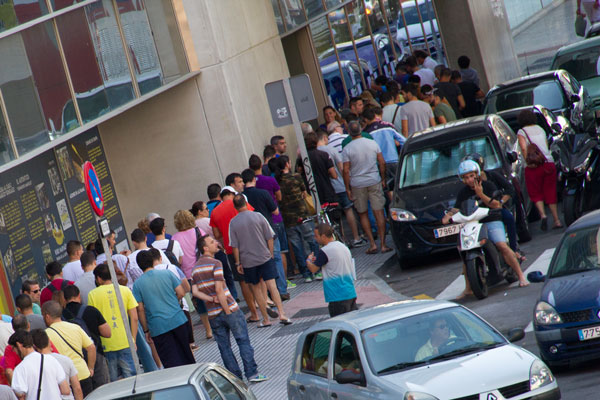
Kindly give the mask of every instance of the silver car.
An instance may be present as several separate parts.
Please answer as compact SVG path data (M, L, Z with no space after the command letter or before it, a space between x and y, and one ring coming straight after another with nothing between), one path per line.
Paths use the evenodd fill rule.
M556 380L547 366L535 355L511 343L489 324L463 306L443 301L411 301L387 304L342 315L314 325L299 337L287 386L289 399L339 399L472 400L532 399L541 400L560 399L561 395ZM521 328L510 332L511 340L520 340L525 334Z
M84 399L89 400L138 399L168 400L166 399L186 400L190 399L213 400L238 399L245 400L256 400L255 394L240 380L226 369L214 363L204 363L171 368L143 374L113 382L102 386L94 391Z

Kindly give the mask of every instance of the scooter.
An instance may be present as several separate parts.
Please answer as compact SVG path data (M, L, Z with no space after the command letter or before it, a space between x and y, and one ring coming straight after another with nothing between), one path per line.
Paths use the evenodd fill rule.
M480 221L487 217L495 215L500 216L501 210L478 207L476 200L465 200L461 206L460 211L451 218L452 222L463 224L460 230L458 245L459 252L465 266L466 276L474 294L479 300L488 297L489 287L505 280L509 283L516 282L518 278L512 269L506 264L489 238L486 226Z
M585 133L576 133L571 130L564 133L552 143L551 150L559 171L559 182L564 185L562 192L563 208L565 223L569 225L582 215L584 211L596 208L598 201L597 196L592 188L592 183L598 182L597 167L599 157L598 146L598 140Z

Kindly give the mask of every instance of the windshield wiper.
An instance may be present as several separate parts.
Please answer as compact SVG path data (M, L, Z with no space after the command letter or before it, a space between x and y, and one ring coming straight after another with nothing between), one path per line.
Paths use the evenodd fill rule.
M386 368L378 371L377 374L380 374L393 371L401 370L410 367L418 365L426 364L428 362L424 360L421 361L418 361L399 363Z
M428 360L428 361L432 361L448 359L453 358L457 356L488 349L494 348L506 344L499 342L493 342L495 343L487 344L479 343L469 346L454 350L450 352L439 355Z

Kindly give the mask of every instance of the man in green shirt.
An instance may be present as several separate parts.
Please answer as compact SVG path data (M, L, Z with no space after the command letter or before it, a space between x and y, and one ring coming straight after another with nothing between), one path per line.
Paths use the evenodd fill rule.
M39 306L41 291L39 284L33 280L27 280L22 283L22 287L21 292L28 295L32 301L33 313L36 314L41 315L41 307Z
M444 96L441 92L436 89L433 89L432 97L430 103L433 109L434 116L437 124L445 124L445 123L457 120L456 114L455 113L451 106L444 102Z

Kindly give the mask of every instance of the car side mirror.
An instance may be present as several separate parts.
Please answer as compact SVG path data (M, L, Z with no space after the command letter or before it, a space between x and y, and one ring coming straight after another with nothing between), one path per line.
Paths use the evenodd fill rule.
M518 156L517 152L513 151L508 151L506 154L507 159L509 162L511 164L517 161L518 160Z
M541 271L533 271L527 274L527 278L530 282L535 283L540 283L545 281L546 277Z
M551 125L552 133L552 135L557 135L561 133L562 132L562 128L561 124L560 124L556 122Z
M573 103L579 102L581 98L580 97L578 94L572 94L570 97L570 101Z
M363 385L364 378L362 374L351 370L343 370L335 376L336 382L340 384L352 384Z
M524 329L520 328L513 328L508 331L507 335L507 339L512 343L522 340L525 336L525 332Z

